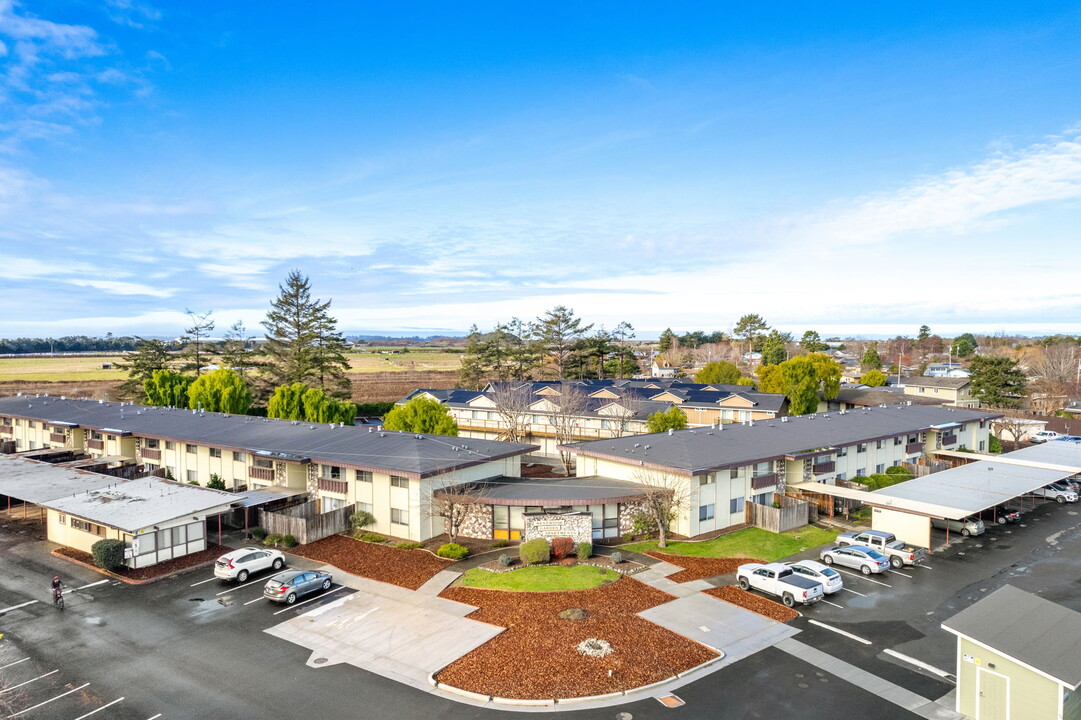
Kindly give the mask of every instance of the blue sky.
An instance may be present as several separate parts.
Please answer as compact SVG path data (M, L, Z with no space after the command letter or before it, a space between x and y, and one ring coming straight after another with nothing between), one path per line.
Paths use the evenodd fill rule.
M309 275L346 330L426 332L538 315L559 303L609 328L627 319L646 337L662 329L729 329L741 314L757 311L781 329L839 334L912 334L924 322L939 332L1081 332L1077 270L1081 265L1081 10L1076 3L907 3L870 9L867 4L619 3L145 3L135 0L0 2L0 335L176 334L184 325L183 309L213 310L221 329L238 319L256 329L280 280L295 266Z

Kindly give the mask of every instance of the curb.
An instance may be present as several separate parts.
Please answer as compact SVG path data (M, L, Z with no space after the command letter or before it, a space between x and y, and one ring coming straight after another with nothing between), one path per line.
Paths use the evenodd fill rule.
M568 704L574 704L591 702L596 701L600 701L625 697L627 691L619 691L621 692L610 693L601 695L559 699L557 703L561 705ZM668 682L666 680L660 682Z
M528 706L533 707L550 706L555 705L557 701L554 699L543 699L537 700L523 699L503 698L492 696L491 702L500 704L520 706Z
M435 687L438 689L443 690L471 699L487 703L492 699L490 696L465 690L452 686L440 683L436 683Z
M143 585L153 583L167 578L211 565L216 561L211 560L188 567L176 570L176 571L156 577L144 579L138 579L128 578L105 570L58 552L58 550L51 550L50 554L59 558L91 570L112 579L131 585Z

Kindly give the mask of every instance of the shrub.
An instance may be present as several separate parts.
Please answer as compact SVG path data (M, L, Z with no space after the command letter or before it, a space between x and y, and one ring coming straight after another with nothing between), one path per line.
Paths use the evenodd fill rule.
M377 533L366 532L358 534L357 539L367 542L378 543L385 542L387 538Z
M627 533L622 536L625 543L630 543L633 539L633 534L629 533Z
M540 538L536 538L523 543L519 548L519 556L523 564L534 564L545 563L550 560L550 547L547 540Z
M416 549L423 547L423 543L419 542L407 541L403 541L395 544L395 547L399 549L411 550Z
M287 548L292 548L298 545L298 541L293 535L289 534L282 537L282 544Z
M778 509L781 507L781 503L777 500L772 501L772 506L774 509Z
M263 539L262 544L265 546L276 546L277 544L281 543L283 539L281 535L275 534L269 534Z
M254 527L250 529L250 534L255 540L261 541L265 538L267 534L266 530L260 527Z
M592 543L588 542L580 542L577 546L577 556L580 561L589 558L592 554Z
M997 454L1002 452L1003 448L1000 440L996 436L990 435L988 441L988 449L990 453Z
M360 510L353 513L349 518L351 526L354 530L361 530L375 523L376 519L371 513L363 510Z
M500 539L492 543L492 548L501 548L509 546L509 541L505 539Z
M632 532L637 535L647 534L653 531L656 527L656 522L654 518L647 513L639 511L632 516Z
M911 473L905 466L901 465L897 465L886 468L885 474L892 475L911 475Z
M436 554L441 557L457 560L463 559L469 555L469 548L456 543L448 543L439 547Z
M569 556L574 549L574 542L572 538L568 537L554 537L551 542L552 550L552 554L558 561Z
M104 539L96 542L92 545L91 550L94 564L98 567L107 570L113 570L124 565L124 553L125 545L123 541L116 539Z
M621 552L615 551L610 557L612 564L620 564L624 561Z
M226 489L226 484L223 478L216 474L212 474L206 486L207 488L225 491Z
M499 555L498 561L500 565L504 567L508 567L513 564L513 559L508 554L504 553Z

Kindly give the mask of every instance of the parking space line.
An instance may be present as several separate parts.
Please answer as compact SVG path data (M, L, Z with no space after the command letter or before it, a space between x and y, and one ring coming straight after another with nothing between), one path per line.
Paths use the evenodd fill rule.
M260 580L255 580L241 585L236 585L228 589L218 593L216 593L216 597L251 585L260 582Z
M0 616L10 611L17 609L39 602L38 600L32 600L17 605L8 607L9 608L0 609Z
M7 693L29 684L43 678L54 674L58 672L58 668L54 670L19 684L0 690L0 694Z
M928 566L921 564L917 564L913 567L918 567L924 569L929 570L933 569L929 566Z
M219 579L216 577L211 577L211 578L194 583L189 586L193 587L210 582Z
M124 700L124 696L117 699L77 718L74 720L83 720L88 717L97 713L98 712Z
M863 638L843 630L810 618L810 623L854 640L867 645L872 645L872 642Z
M300 605L322 598L324 598L340 590L345 589L346 586L343 585L319 595L287 607L272 614L277 615L283 613Z
M103 579L98 581L86 584L68 592L76 590L82 590L91 587L103 584L110 582L109 579Z
M844 590L852 593L862 597L866 597L868 596L864 594L847 587L842 587L842 590Z
M150 718L147 719L149 720L157 720L162 717L162 713L158 713Z
M837 604L823 598L822 601L823 602L832 606L836 607L840 609L844 609L845 608L841 605Z
M31 658L28 657L21 660L10 663L8 665L0 666L0 670L2 670L27 661Z
M252 604L261 600L266 599L261 595L256 598L250 601L243 603L244 607L245 606Z
M893 571L892 569L887 571L890 572L894 574L899 575L903 577L912 578L913 576L894 570Z
M903 661L916 666L933 673L945 679L954 677L952 674L935 667L927 663L887 648L884 653Z
M91 683L86 683L81 686L72 689L32 707L30 707L8 716L10 718L16 717L32 710L34 710L47 704L70 694L74 693L87 687Z
M861 573L859 574L847 571L848 570L842 570L838 568L833 568L840 572L844 573L853 577L858 577L868 581L874 583L888 587L892 587L892 586L880 581L869 578L871 577L866 576Z

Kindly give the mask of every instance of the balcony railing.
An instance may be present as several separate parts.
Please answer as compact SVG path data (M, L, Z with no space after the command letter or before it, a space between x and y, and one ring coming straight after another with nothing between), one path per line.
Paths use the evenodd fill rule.
M753 477L752 476L751 483L752 489L757 490L773 487L777 484L777 477L776 473L770 473Z
M89 449L98 450L104 450L104 440L89 439L86 444Z
M13 425L0 425L0 434L13 434Z
M905 454L912 454L922 452L924 448L924 443L920 442L914 442L905 444Z
M53 432L55 433L50 433L50 441L56 443L66 443L66 433L57 433Z
M947 435L942 435L941 441L943 445L951 445L956 444L957 440L956 434L951 434Z
M274 470L271 468L249 467L248 472L249 477L253 479L272 482L274 479Z
M143 459L156 460L161 460L161 449L142 448L141 453Z
M813 466L813 473L816 475L826 474L834 472L836 468L836 463L832 460L827 462L815 463Z
M326 478L319 478L317 482L318 490L342 494L347 494L348 486L346 481L335 480Z

